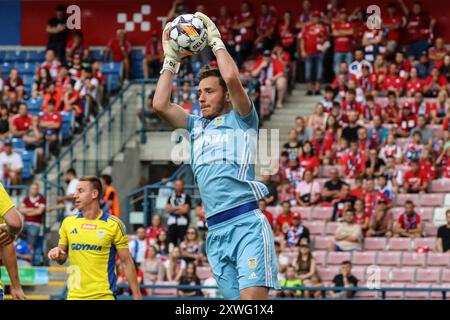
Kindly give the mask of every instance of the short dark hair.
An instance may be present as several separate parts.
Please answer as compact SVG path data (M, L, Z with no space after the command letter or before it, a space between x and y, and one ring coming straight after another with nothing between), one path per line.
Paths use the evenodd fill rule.
M66 174L71 174L75 176L76 176L76 170L74 168L70 168L66 170Z
M344 260L346 261L342 261L341 265L347 265L352 266L352 264L350 260Z
M281 203L283 207L284 204L288 204L290 207L291 205L289 201L284 201Z
M102 174L101 176L101 180L102 178L108 186L109 185L112 183L112 179L111 175L107 174Z
M219 79L219 83L222 88L223 88L224 92L228 91L225 81L222 76L219 69L216 67L212 67L208 65L204 66L199 72L199 79L200 81L206 78L211 77L216 77Z
M411 200L406 200L405 203L405 205L409 204L413 204L411 205L415 206L414 202Z
M100 201L100 200L103 195L103 188L101 182L99 178L95 176L84 176L79 179L79 182L88 182L91 184L92 188L98 191L99 195L98 199L96 200Z

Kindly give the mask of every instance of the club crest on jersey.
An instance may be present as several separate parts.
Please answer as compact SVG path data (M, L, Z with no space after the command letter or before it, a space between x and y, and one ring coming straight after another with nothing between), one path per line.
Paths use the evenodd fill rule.
M97 232L98 239L99 238L104 238L106 234L106 231L103 229L99 229Z
M220 126L224 125L224 119L223 117L219 117L215 119L214 118L214 123L216 126Z
M86 229L92 230L96 230L97 228L97 226L96 225L88 224L82 224L81 228Z
M248 267L251 269L255 269L257 266L257 259L254 257L250 258L248 260Z

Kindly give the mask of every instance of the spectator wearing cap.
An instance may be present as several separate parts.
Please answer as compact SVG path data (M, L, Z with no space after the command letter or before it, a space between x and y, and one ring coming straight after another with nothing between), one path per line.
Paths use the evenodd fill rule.
M62 124L62 117L59 111L57 111L55 104L55 100L52 99L48 101L47 110L44 114L40 116L39 123L39 127L44 133L45 138L49 145L49 151L55 155L55 156L59 154L59 147L58 142L59 132L61 128Z
M267 203L265 199L263 198L258 201L259 208L263 214L264 214L268 221L270 225L272 230L273 230L274 226L273 216L272 213L267 210Z
M336 287L342 287L349 288L358 286L358 280L355 276L351 274L352 267L352 263L349 261L343 261L341 265L341 273L337 275L333 278L331 286ZM356 291L342 290L331 290L327 292L329 298L351 298L355 295Z
M23 167L23 164L21 156L13 150L12 142L8 140L4 145L4 150L0 154L0 179L9 181L9 185L16 185L20 184L22 180L21 175Z
M114 62L122 62L123 66L123 79L128 80L129 78L129 69L130 65L129 61L129 57L131 50L131 43L127 39L126 35L126 31L122 29L116 30L116 37L108 42L107 47L104 53L104 60L108 62L110 54L112 54L111 60Z
M293 224L292 218L291 205L288 200L281 203L282 209L281 213L277 216L275 223L275 234L276 236L280 236L284 239L289 229Z
M71 61L74 55L74 54L78 54L80 56L82 60L87 60L89 57L89 48L84 39L82 31L78 30L76 31L75 31L71 39L67 42L66 51L66 61Z
M150 78L155 78L159 76L159 72L161 68L163 59L164 58L163 53L162 45L159 39L157 30L152 30L151 35L151 39L146 43L143 61L143 70L145 79Z
M352 61L352 38L354 31L354 26L352 22L348 21L348 16L347 11L344 7L339 10L338 20L334 21L331 26L332 32L333 37L334 35L334 71L336 75L339 73L339 65L341 62L345 62L349 65Z
M437 252L446 253L450 253L450 210L446 210L446 224L439 227L437 233L436 250Z
M401 28L406 21L405 17L401 15L401 13L397 10L397 6L396 2L392 1L388 4L387 10L387 14L383 15L382 24L383 29L387 32L386 39L386 50L390 55L396 50L399 43L401 32Z
M56 8L56 16L49 19L46 27L46 31L48 35L48 40L47 49L52 49L60 60L63 61L65 57L65 51L68 32L67 26L66 9L63 5L58 5Z
M411 111L411 107L412 107L411 103L407 102L404 102L401 113L398 118L397 120L397 124L396 135L399 137L405 137L403 138L409 137L411 131L416 127L417 119L416 115L414 115Z
M255 64L251 73L252 77L258 78L261 85L265 86L269 84L275 86L277 91L277 96L276 108L282 108L287 89L287 79L284 73L284 66L282 62L274 55L268 50L264 51L262 56L258 58Z
M329 244L329 251L353 251L362 249L362 238L363 236L361 226L355 222L355 215L354 210L350 209L345 212L343 218L344 221L339 225L335 232L334 237L334 241Z
M315 93L316 95L320 94L320 88L323 72L323 61L325 52L329 46L329 36L326 28L320 21L320 11L313 11L311 16L312 20L308 23L306 23L300 34L300 46L301 56L305 61L305 80L307 83L307 95L312 95L315 81Z
M386 200L380 199L377 206L374 214L370 217L369 224L369 229L366 234L366 237L392 237L393 233L393 217L391 211L388 209Z
M311 170L305 170L303 174L303 179L296 187L296 199L299 206L311 206L315 205L319 202L320 198L321 189L319 183L314 180L313 174Z
M423 225L421 217L414 209L415 208L414 204L411 200L407 200L404 206L405 210L399 217L396 223L395 228L394 237L405 237L414 238L423 236Z
M309 229L302 224L302 218L300 212L296 211L292 213L292 224L287 230L284 241L282 243L282 247L284 251L284 249L291 250L296 250L300 245L301 240L305 238L309 241L310 234Z
M405 173L404 178L404 183L403 188L405 193L419 193L427 192L429 183L426 173L420 170L419 161L418 159L413 159L411 162L411 169Z

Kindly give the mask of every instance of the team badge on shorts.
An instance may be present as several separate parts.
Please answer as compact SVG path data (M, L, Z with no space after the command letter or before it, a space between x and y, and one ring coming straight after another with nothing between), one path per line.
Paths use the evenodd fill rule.
M250 258L248 260L248 267L251 269L255 269L257 266L257 259L254 257Z
M106 234L106 231L103 229L99 229L97 233L98 238L104 238Z

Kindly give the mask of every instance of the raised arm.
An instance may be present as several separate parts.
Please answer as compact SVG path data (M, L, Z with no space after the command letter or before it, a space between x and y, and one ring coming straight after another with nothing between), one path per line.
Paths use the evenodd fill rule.
M216 56L219 69L222 76L227 86L232 104L236 112L243 116L248 115L251 111L251 105L250 100L240 80L239 71L237 66L233 59L226 49L221 37L220 33L212 20L201 12L196 12L195 15L201 19L207 28L208 36L208 44L211 46L212 50Z

